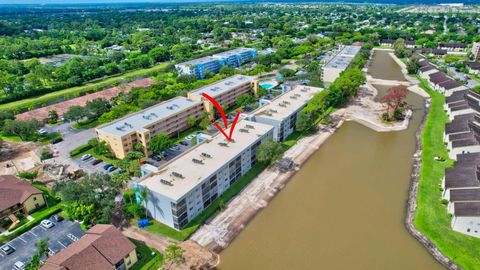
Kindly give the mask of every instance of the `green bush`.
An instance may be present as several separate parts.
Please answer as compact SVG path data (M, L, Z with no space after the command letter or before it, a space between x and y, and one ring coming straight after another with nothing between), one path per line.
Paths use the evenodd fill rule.
M25 171L21 172L18 175L20 178L29 180L33 180L38 177L38 172L36 171L29 172Z
M75 149L70 152L70 156L73 158L77 157L81 154L93 148L92 147L90 144L85 144Z

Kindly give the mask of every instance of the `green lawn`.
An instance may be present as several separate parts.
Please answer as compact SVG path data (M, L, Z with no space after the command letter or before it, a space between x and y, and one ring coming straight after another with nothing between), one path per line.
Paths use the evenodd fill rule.
M5 141L14 142L21 142L22 140L19 136L9 135L5 135L7 134L0 133L0 139Z
M423 151L422 154L422 166L419 183L418 196L417 200L418 205L414 221L415 226L439 248L441 252L465 269L480 269L480 239L461 234L453 231L450 226L451 217L448 214L446 208L441 202L441 196L440 183L445 174L445 169L453 164L453 161L445 162L439 162L434 160L435 156L448 158L447 150L444 144L443 137L445 126L448 119L444 111L443 106L445 99L443 95L430 89L424 80L422 80L421 87L427 91L432 98L432 104L422 134Z
M259 174L266 168L266 165L258 163L253 166L251 170L249 171L238 180L218 198L200 214L194 219L182 230L178 231L158 222L154 220L150 221L151 225L145 227L146 230L166 236L176 240L182 241L188 239L204 222L215 214L220 208L221 204L227 203L232 198L236 195L254 179Z
M0 105L0 110L20 111L36 107L38 104L45 105L65 96L78 95L82 93L94 90L101 90L109 86L115 85L131 79L147 76L151 76L163 70L168 66L169 62L164 62L150 68L137 70L129 72L113 77L108 78L80 86L73 87L39 96L24 99Z
M129 239L134 243L136 247L137 254L138 260L130 269L135 270L155 270L159 269L163 264L163 256L158 250L149 247L144 243L140 241L133 239ZM152 257L152 253L154 254Z

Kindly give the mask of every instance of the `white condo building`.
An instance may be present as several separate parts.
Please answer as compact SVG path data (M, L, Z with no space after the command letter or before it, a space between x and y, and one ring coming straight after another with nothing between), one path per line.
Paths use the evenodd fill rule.
M138 181L139 188L147 188L149 192L147 207L150 216L156 220L178 230L184 228L187 224L207 207L236 181L256 164L256 149L262 142L273 137L273 126L244 120L236 124L232 142L227 141L222 134L218 134L211 139L200 144L176 159L169 162L165 167L142 178Z
M298 112L304 108L312 97L323 90L322 88L299 85L293 89L285 93L273 100L268 104L262 107L255 113L248 118L253 121L270 125L274 127L273 139L276 141L284 141L292 132L296 130L296 124Z

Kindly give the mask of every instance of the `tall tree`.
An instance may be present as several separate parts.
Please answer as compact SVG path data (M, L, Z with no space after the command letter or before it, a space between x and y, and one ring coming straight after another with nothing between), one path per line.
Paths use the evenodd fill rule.
M164 256L165 256L165 260L168 264L168 268L166 269L170 269L174 264L178 266L179 266L185 262L184 251L182 247L181 247L177 244L172 244L168 246L167 245Z
M159 133L158 135L152 138L148 146L148 150L152 151L154 153L159 153L167 149L173 145L173 141L164 133Z
M270 165L272 164L282 155L283 151L282 145L278 142L276 142L272 140L268 140L264 142L258 147L256 154L257 154L257 160L260 162L266 163Z
M36 132L44 125L37 120L35 119L25 121L17 120L9 120L9 119L4 122L3 130L6 134L11 135L19 136L22 140L31 140L35 139Z
M76 121L77 123L88 115L87 110L81 106L75 105L71 107L70 107L68 111L64 113L64 119L68 121Z

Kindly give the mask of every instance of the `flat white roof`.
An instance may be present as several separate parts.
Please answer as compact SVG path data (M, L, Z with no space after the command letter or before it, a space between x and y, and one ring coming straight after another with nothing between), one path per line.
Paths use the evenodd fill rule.
M101 126L97 129L104 132L118 136L123 136L144 128L145 127L162 120L182 111L189 109L194 106L199 104L200 102L185 98L186 97L176 97L141 111L134 113L110 123L106 125Z
M209 177L250 146L262 136L273 129L272 126L245 120L241 120L236 126L233 135L233 142L228 142L223 135L219 133L210 140L208 140L193 148L158 171L146 176L138 182L140 185L144 186L153 191L169 198L175 201L180 199L190 191L200 184L203 180ZM180 173L181 177L173 175ZM171 182L171 185L165 183L165 181ZM219 143L227 145L222 147ZM226 131L228 135L230 129ZM194 158L197 162L193 162Z
M215 57L228 57L233 55L242 53L256 50L252 48L238 48L236 49L227 51L213 55Z
M333 68L343 70L345 70L358 52L360 51L361 47L362 46L344 46L341 51L334 56L325 66L327 68Z
M301 85L297 85L292 90L285 93L273 100L258 111L255 115L260 117L274 120L281 121L289 116L307 103L315 94L325 90L322 88L305 86Z
M206 63L219 60L226 57L244 52L255 50L256 49L248 48L239 48L235 49L219 53L211 55L212 56L207 56L185 62L183 62L176 65L194 65Z
M203 57L195 59L185 62L179 63L181 64L177 64L177 66L184 65L184 66L195 65L206 63L214 61L218 61L219 59L215 57L211 56L206 56L204 57Z
M244 84L244 83L253 81L254 77L242 75L235 75L225 79L190 92L190 94L198 98L202 98L202 93L205 93L212 97L215 97L219 95L229 91L239 86Z

